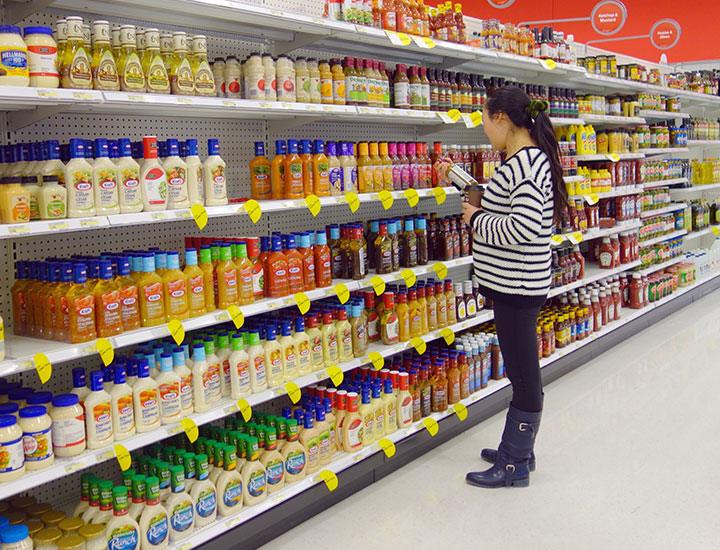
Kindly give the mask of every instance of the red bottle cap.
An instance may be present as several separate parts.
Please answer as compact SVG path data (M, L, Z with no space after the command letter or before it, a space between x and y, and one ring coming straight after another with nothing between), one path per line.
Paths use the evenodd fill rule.
M405 372L401 373L399 373L399 388L401 391L405 391L409 390L410 381L409 374Z
M392 292L386 292L383 296L385 308L388 309L393 309L394 307L394 293Z
M158 159L158 145L156 136L149 136L147 137L143 137L143 153L145 159Z
M338 390L336 398L336 407L338 411L347 411L347 392L344 390Z
M347 409L350 413L358 411L358 394L354 392L347 393Z
M247 250L247 254L249 258L259 257L260 253L260 245L258 237L246 237Z
M393 385L393 388L396 389L399 387L399 375L400 375L399 371L395 370L394 370L390 372L390 373Z

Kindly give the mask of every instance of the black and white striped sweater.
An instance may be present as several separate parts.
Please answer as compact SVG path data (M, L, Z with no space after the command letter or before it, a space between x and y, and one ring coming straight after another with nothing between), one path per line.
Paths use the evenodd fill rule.
M486 188L482 201L482 211L477 212L470 221L474 232L473 256L474 275L482 286L505 294L539 296L547 294L551 281L551 254L550 243L553 218L553 187L549 160L543 151L536 147L525 147L508 159L497 169Z

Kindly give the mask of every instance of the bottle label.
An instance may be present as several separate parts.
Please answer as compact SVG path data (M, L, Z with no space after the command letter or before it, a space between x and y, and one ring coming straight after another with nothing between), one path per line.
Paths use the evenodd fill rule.
M129 326L135 329L134 324L139 322L138 297L138 288L133 285L120 288L120 294L121 316L123 324L127 331Z
M115 431L122 434L128 433L135 428L133 407L131 394L127 394L118 398L116 402L116 412L118 420L118 425Z
M8 473L18 470L24 466L24 450L23 437L10 441L0 443L0 473Z
M268 485L276 485L282 481L284 474L284 467L282 459L274 459L276 460L269 461L266 465L266 471L267 481Z
M75 52L75 56L72 60L68 71L70 83L72 88L90 88L92 84L91 64L87 52L83 47L79 47Z
M167 515L164 511L159 513L150 519L146 533L146 539L151 545L156 546L160 545L168 538L169 524Z
M168 201L172 203L179 203L187 200L186 173L186 169L182 166L172 166L166 169L166 176L169 187L168 188Z
M408 395L403 397L402 401L399 405L399 425L403 426L407 425L411 423L413 418L413 401L412 396Z
M303 451L298 449L290 452L287 456L285 463L285 468L288 474L293 475L297 475L303 472L305 468L306 464L306 453Z
M216 491L214 487L209 487L200 492L197 498L196 507L196 513L201 517L210 517L216 513L217 500L216 497Z
M58 77L57 64L57 48L53 46L36 45L38 46L28 46L27 59L27 64L29 68L29 77ZM6 63L6 58L15 60L19 60L21 65L22 52L20 51L20 56L7 54L4 53L13 51L11 50L4 50L0 56L4 67Z
M156 167L149 170L145 175L143 179L143 185L146 191L147 200L150 205L165 205L168 191L167 186L167 178L164 170L158 167Z
M175 71L175 77L171 80L174 84L173 89L173 93L180 93L186 95L190 95L194 94L194 81L192 69L187 59L183 59Z
M179 385L180 392L181 404L182 410L192 409L193 404L192 387L192 374L188 374L188 375L181 377L180 386Z
M260 497L265 493L267 486L266 478L266 474L264 470L259 470L252 473L249 477L247 484L247 489L249 494L254 497Z
M121 314L121 296L119 290L115 290L105 293L100 296L100 303L101 309L98 321L99 328L104 326L106 328L121 327L122 323Z
M207 61L202 60L196 69L194 76L194 87L196 95L211 96L216 96L216 85L214 77Z
M161 416L164 418L171 418L179 416L181 411L180 392L180 387L178 383L166 383L159 385L160 402L161 410Z
M145 80L141 64L137 54L133 53L127 58L123 72L122 89L126 91L143 91L145 87Z
M410 103L410 87L408 82L396 82L394 86L395 104L396 108L405 108L409 107Z
M85 443L85 420L84 413L76 417L67 419L53 419L52 430L52 439L54 448L69 448L77 445L81 445ZM6 453L0 451L0 457L5 456L10 456ZM5 470L0 467L0 473ZM2 466L1 460L0 465Z
M52 438L51 427L46 429L34 432L25 432L23 435L23 449L26 462L38 462L50 458L53 454Z
M225 165L219 164L211 169L211 186L212 194L208 196L209 199L221 201L227 198L227 194L225 174Z
M94 74L94 78L96 82L96 86L101 89L108 88L113 88L117 89L119 78L115 60L110 50L106 50L101 57Z
M168 311L168 315L181 315L187 312L188 306L188 301L186 288L187 282L185 278L181 278L176 280L167 282L167 290L168 302L167 307Z
M216 363L209 366L208 371L210 377L209 381L210 401L213 401L219 398L222 393L221 382L220 363Z
M174 506L171 512L170 524L173 530L177 532L183 532L189 530L194 523L194 510L192 500L184 500Z
M246 76L246 93L248 99L259 100L265 100L265 92L264 73L251 73Z
M170 89L170 81L163 61L160 55L155 55L151 60L148 68L146 77L148 90L155 90L153 91L167 93Z
M254 361L254 365L255 377L259 386L265 385L266 381L266 374L265 361L264 356L260 355L256 355Z
M114 529L107 536L109 550L135 550L139 545L139 532L137 528L132 525L127 524Z
M343 79L338 78L333 80L333 100L338 102L342 100L345 101L346 97L346 79L342 78Z
M270 371L269 376L273 381L275 384L277 381L282 382L284 378L283 366L282 357L280 350L272 350L268 355L267 359L269 364Z
M157 422L159 413L158 402L158 393L156 389L148 389L140 392L138 396L140 407L139 416L140 424L144 426L155 424Z
M93 209L95 205L93 191L93 179L91 171L81 170L70 173L70 179L74 188L70 200L74 202L74 208L80 212Z
M74 328L78 334L89 334L95 331L95 313L94 300L92 295L80 296L74 300Z
M139 169L132 167L121 169L119 176L120 184L120 191L122 194L122 204L127 207L136 207L142 204L142 200L139 183Z
M146 303L147 317L150 319L154 319L163 318L165 311L163 301L163 293L162 283L157 282L155 283L151 283L142 287L142 293Z
M242 504L242 483L240 479L232 479L226 484L223 495L223 501L224 505L231 508Z

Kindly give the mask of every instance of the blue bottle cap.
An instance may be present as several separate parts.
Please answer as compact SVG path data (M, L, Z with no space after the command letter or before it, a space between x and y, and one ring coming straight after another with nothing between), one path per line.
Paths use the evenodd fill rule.
M83 284L87 282L87 267L85 263L74 263L73 266L73 282L76 284Z
M198 156L198 146L197 139L187 139L185 142L185 152L186 156Z
M208 155L219 155L219 144L218 139L208 139Z
M95 154L97 158L104 158L109 157L109 149L107 140L102 138L96 138L94 144Z

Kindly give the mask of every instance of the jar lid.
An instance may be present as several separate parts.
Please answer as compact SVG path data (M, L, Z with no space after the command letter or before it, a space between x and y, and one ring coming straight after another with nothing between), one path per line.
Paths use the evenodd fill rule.
M41 518L42 515L52 510L52 506L47 503L37 503L27 508L27 511L30 516L37 518Z
M39 405L35 406L23 407L19 412L19 416L22 418L27 418L38 417L46 414L47 410L45 406Z
M79 528L78 533L87 540L94 538L103 534L105 530L105 526L101 524L86 524Z
M17 422L17 418L13 415L0 415L0 428L9 427L15 425Z
M9 415L16 414L19 408L17 404L12 402L0 403L0 415Z
M22 496L12 499L11 503L10 503L12 507L18 510L24 510L35 504L37 501L35 497L29 495L27 496Z
M42 530L37 533L34 538L34 542L37 546L40 543L53 543L59 540L62 536L62 532L59 528L55 527L51 527Z
M57 545L58 549L68 550L75 549L81 549L85 548L85 540L82 536L76 535L68 535L63 537L57 541Z
M26 521L23 524L27 526L30 536L34 537L36 533L40 531L45 528L44 523L38 519L34 518Z
M41 515L41 519L44 524L48 526L57 526L61 521L67 517L65 512L58 510L51 510L46 512Z
M79 396L76 394L60 394L62 395L55 396L52 401L52 407L64 407L73 406L79 403Z
M7 517L10 523L10 525L14 525L19 524L23 522L27 519L27 515L25 511L21 510L16 510L9 513L8 512Z
M11 525L4 528L0 533L0 541L4 544L9 544L21 542L29 536L28 528L24 525Z
M58 525L61 530L67 534L72 532L76 532L85 525L83 520L78 517L70 517L62 520Z
M7 33L20 34L21 31L19 26L11 25L0 25L0 33Z
M43 391L41 392L37 392L32 394L27 397L26 402L29 405L44 405L51 402L53 397L52 392L48 391Z
M51 28L42 26L31 26L24 28L24 36L27 36L31 34L44 34L52 36L53 32Z

